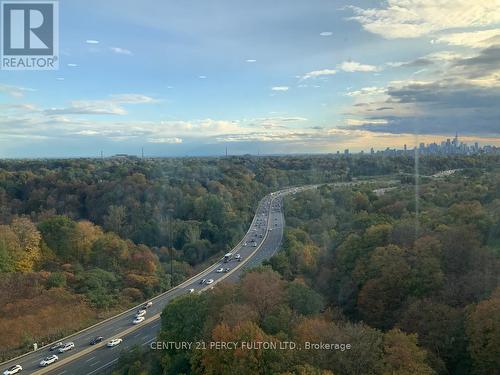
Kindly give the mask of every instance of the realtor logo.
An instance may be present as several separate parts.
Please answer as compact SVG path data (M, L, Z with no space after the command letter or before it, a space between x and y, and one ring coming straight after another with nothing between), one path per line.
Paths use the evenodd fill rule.
M1 6L1 55L0 68L6 70L53 70L58 69L58 3L54 1L2 1Z

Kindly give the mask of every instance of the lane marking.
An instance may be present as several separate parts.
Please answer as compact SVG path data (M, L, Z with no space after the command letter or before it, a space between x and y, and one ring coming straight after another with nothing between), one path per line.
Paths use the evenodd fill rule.
M97 357L94 356L90 358L85 361L85 362L89 362Z
M93 374L98 371L99 371L104 368L108 367L114 363L118 361L118 358L115 359L108 363L86 374L89 375Z
M155 338L154 336L153 338L152 338L149 340L141 344L143 346L147 345L156 339Z
M96 362L88 365L91 367L92 367L100 363L100 361L96 361Z

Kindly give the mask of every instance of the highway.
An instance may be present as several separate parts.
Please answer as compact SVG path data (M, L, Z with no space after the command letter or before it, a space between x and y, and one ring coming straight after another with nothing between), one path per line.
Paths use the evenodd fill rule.
M293 194L308 189L315 188L315 186L306 186L298 188L285 189L267 195L260 201L251 225L243 239L232 249L231 254L241 254L241 262L234 259L225 262L223 258L203 271L168 291L150 300L153 304L147 309L146 320L138 325L131 324L136 312L143 304L129 310L61 340L65 342L73 341L75 345L74 349L62 354L48 351L51 344L12 360L0 364L0 373L11 366L18 364L24 368L21 374L80 375L87 375L98 374L114 365L118 360L120 353L136 345L141 346L146 346L154 340L159 330L161 310L174 298L188 293L199 292L209 289L222 280L237 280L240 276L244 269L256 266L266 259L270 257L279 249L283 237L284 219L282 204L284 195ZM58 361L44 368L40 367L39 363L44 357L55 353L59 357ZM110 348L106 347L106 343L113 338L122 338L123 342L117 346ZM104 341L96 345L90 345L90 341L97 336L104 336ZM199 283L202 279L213 280L211 285ZM227 272L215 272L220 268L230 268Z

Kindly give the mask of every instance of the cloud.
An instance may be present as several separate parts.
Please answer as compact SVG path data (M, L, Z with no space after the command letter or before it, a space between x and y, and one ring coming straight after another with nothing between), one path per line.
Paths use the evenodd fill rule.
M358 62L352 61L347 61L340 64L339 68L346 72L372 72L379 71L377 67L372 65L362 64Z
M179 144L183 143L183 139L175 137L173 138L152 138L148 139L148 143L171 144Z
M96 40L89 39L84 42L87 44L91 44L93 45L101 43L97 40Z
M434 39L430 42L437 43L446 43L450 45L459 46L464 46L474 48L485 48L500 44L500 31L499 27L494 29L484 30L465 32L445 34Z
M247 59L246 62L249 63L253 63L257 62L257 60L253 59Z
M346 7L356 14L348 19L357 21L368 31L382 36L389 39L398 38L414 38L445 30L460 28L477 27L484 27L500 23L500 8L497 2L489 0L477 0L473 2L469 0L442 1L428 0L387 0L382 8L371 8L365 9L354 6Z
M204 75L201 75L197 78L201 79L205 79L208 77Z
M109 99L99 100L76 100L71 102L69 107L63 108L53 108L45 110L46 115L126 115L127 112L123 105L149 104L158 102L157 99L141 94L121 94L117 95L112 95Z
M289 87L287 86L275 86L270 89L273 91L275 91L284 92L289 90Z
M115 53L118 54L125 55L129 55L129 56L133 55L132 51L129 50L124 48L118 47L110 47L110 50Z
M0 84L0 93L4 93L12 97L16 98L20 98L24 96L26 92L32 92L36 91L36 90L29 88L23 87L4 84Z
M318 35L325 37L332 36L333 34L333 32L327 31L323 32L322 32Z
M394 133L410 133L416 131L421 134L449 134L457 131L462 134L499 135L498 118L500 118L500 109L497 104L500 100L500 88L483 87L467 81L446 78L442 80L430 81L419 81L395 82L387 87L385 95L366 102L360 106L353 107L345 115L356 116L363 122L362 129L375 132Z
M302 80L304 80L312 78L316 78L320 77L333 75L337 73L337 71L333 69L321 69L323 70L318 70L309 72L302 76Z
M352 91L347 92L346 94L347 96L356 97L372 95L385 93L386 89L384 88L373 86L369 86L371 87L365 87L358 90Z
M78 64L72 63L68 63L67 66L70 67L78 67Z

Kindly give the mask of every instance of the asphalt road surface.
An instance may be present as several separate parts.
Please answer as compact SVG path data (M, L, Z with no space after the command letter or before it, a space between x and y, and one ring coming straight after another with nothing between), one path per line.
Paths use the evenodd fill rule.
M249 230L241 241L231 252L233 258L226 262L222 259L195 276L176 287L150 300L153 304L147 310L145 322L135 325L131 322L141 305L72 335L62 340L64 342L74 342L75 348L65 353L49 352L51 344L25 355L4 363L0 367L1 375L5 369L19 363L23 368L21 374L80 375L89 375L98 374L114 365L118 360L120 353L136 345L141 346L147 346L154 341L159 330L160 322L160 314L163 308L174 298L187 293L200 292L213 287L216 283L225 279L236 281L244 270L256 266L266 259L272 256L279 248L283 239L284 217L281 204L285 195L292 194L308 189L314 188L314 186L286 189L268 195L261 200ZM44 368L40 367L40 361L45 357L54 353L59 357L58 361ZM106 343L113 338L122 338L122 343L112 348L107 348ZM103 342L96 345L90 345L90 341L96 336L100 336L104 338ZM200 283L202 279L214 281L210 284ZM234 257L237 253L241 256L241 261L237 261ZM223 272L216 271L223 267Z

